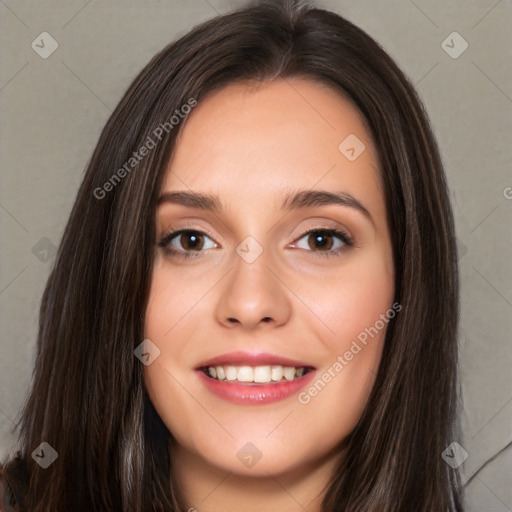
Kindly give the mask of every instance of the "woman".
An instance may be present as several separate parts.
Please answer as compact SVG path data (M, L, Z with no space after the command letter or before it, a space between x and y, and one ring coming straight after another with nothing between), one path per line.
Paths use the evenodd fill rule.
M131 85L104 128L80 188L41 305L37 358L32 391L22 413L18 454L4 465L4 489L12 505L24 511L209 511L242 509L292 511L463 511L458 471L447 465L440 454L458 435L457 339L458 281L453 221L443 169L428 119L414 90L392 59L365 33L336 14L297 1L261 2L203 23L156 55Z

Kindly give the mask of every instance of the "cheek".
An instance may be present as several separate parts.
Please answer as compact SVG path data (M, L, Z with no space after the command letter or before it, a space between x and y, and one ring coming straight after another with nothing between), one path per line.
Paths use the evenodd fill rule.
M172 284L168 276L160 269L159 265L155 265L153 273L149 299L145 316L144 337L156 345L160 351L158 358L152 363L144 368L144 376L145 384L154 406L161 415L165 399L163 395L174 388L174 360L178 359L182 350L180 343L183 337L177 337L176 332L180 329L179 319L185 314L182 310L183 302L176 299L180 295L172 291L182 290L174 277ZM169 340L173 340L171 351Z
M144 337L156 345L160 351L160 355L149 365L144 367L144 376L145 386L156 410L168 428L179 436L179 432L187 432L192 418L198 415L197 404L190 397L189 392L196 394L198 390L190 388L188 383L197 362L197 354L189 347L199 332L207 332L207 303L204 299L205 291L212 286L206 277L196 276L191 277L189 273L172 271L157 260L153 273L149 298L145 316ZM180 416L171 413L176 410L180 410Z
M380 362L387 326L397 312L393 309L394 287L394 272L390 270L390 263L380 256L371 258L360 258L325 280L325 286L321 289L317 283L308 291L306 287L302 288L303 296L307 296L315 315L311 316L309 329L315 329L318 337L329 355L319 372L317 385L305 394L301 403L315 403L311 410L318 408L318 414L328 403L350 423L357 421L372 388Z
M187 342L202 321L207 319L203 310L205 291L211 286L208 280L202 276L195 276L185 272L171 271L163 264L157 264L154 269L148 303L145 316L145 325L144 336L157 343L165 359L172 358L179 361L182 357L182 353Z
M331 352L341 353L349 349L352 341L359 338L364 341L365 333L377 324L376 329L383 332L387 323L382 324L382 318L392 306L394 294L394 274L389 262L379 254L373 257L370 253L366 258L356 258L344 267L326 277L320 287L318 281L311 281L310 289L302 288L303 295L308 297L308 300L317 316L321 320L324 343L330 346Z

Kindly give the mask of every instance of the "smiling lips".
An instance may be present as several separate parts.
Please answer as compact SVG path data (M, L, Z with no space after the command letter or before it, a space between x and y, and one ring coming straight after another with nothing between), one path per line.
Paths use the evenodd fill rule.
M249 366L217 365L219 366L209 366L206 370L207 374L212 378L222 381L230 382L235 381L249 383L264 383L288 381L292 381L296 378L302 377L306 371L306 367L294 367L278 365L256 366L255 367Z
M302 362L271 354L256 354L237 352L214 358L202 363L196 369L202 381L211 392L224 399L236 404L259 404L268 403L283 399L295 393L309 382L315 372L315 368Z

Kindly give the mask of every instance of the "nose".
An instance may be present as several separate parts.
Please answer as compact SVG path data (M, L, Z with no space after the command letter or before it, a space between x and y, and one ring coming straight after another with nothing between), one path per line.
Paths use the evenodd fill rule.
M276 271L268 266L268 262L263 254L252 263L248 263L241 258L238 258L227 279L225 280L218 299L215 312L218 322L226 327L233 328L238 324L245 329L252 330L263 324L269 324L275 327L282 325L288 321L291 313L290 293L286 285Z

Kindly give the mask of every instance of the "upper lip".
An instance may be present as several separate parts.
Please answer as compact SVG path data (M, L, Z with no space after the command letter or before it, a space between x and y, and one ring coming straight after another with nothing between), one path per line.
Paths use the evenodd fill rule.
M239 366L245 365L250 366L281 365L282 366L295 367L314 368L313 366L305 362L294 359L288 357L270 353L256 353L237 351L216 356L200 363L195 369L198 370L205 367L220 366L228 365Z

